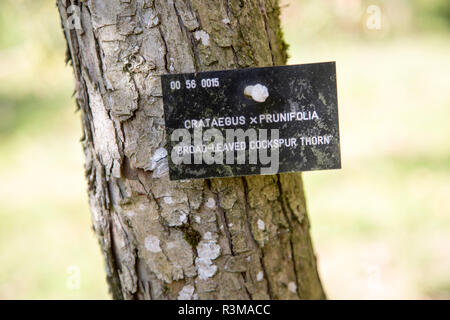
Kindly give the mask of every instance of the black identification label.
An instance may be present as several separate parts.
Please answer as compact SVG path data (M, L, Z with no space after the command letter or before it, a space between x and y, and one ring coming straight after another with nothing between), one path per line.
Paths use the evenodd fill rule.
M336 169L341 168L335 62L309 64L181 74L162 75L162 86L170 172L171 180L268 174L297 171Z

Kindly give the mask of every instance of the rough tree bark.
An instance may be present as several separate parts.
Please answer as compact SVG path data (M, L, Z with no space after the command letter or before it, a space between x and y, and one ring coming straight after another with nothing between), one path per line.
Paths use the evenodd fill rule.
M160 74L278 65L286 64L286 47L280 27L278 0L58 0L57 4L61 17L68 46L68 59L73 65L76 85L75 98L81 112L84 131L83 144L86 160L85 166L93 224L105 259L107 278L113 298L137 299L320 299L325 297L318 274L310 235L301 175L295 174L173 182L168 179L167 159L164 153L165 139ZM74 20L79 12L80 23L78 27Z

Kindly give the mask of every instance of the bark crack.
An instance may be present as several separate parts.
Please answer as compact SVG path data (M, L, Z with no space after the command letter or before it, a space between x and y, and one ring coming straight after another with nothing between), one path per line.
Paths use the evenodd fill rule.
M194 56L194 66L195 72L199 70L200 63L200 59L197 45L195 41L194 37L190 31L186 28L180 15L177 6L176 8L176 3L174 0L173 5L174 9L177 16L177 18L180 28L181 32L186 35L190 42L192 47L192 49ZM189 0L187 3L188 4L188 8L192 11ZM200 21L197 17L198 22L199 20L199 24L200 26Z
M229 222L224 211L220 206L220 199L218 193L214 192L212 189L211 185L211 181L210 179L206 179L206 184L209 191L211 191L214 196L214 199L218 205L217 206L217 210L220 217L222 221L223 229L224 227L224 232L228 241L229 246L232 256L236 256L233 248L232 237L229 228Z
M292 226L290 217L288 215L289 210L287 207L286 200L284 196L283 195L283 190L282 185L280 179L280 174L276 174L277 180L277 186L280 194L279 199L281 201L282 205L282 211L287 221L289 228L289 241L292 258L295 278L296 284L296 291L298 296L301 297L300 290L300 285L296 264L297 266L296 255L294 249L292 238L292 232L293 228Z
M242 177L243 184L244 188L244 192L246 207L245 211L248 231L254 244L258 249L258 251L260 254L260 259L259 257L261 267L263 271L264 277L266 279L269 298L269 299L273 299L272 287L270 279L268 274L266 270L266 267L264 261L264 248L259 247L259 246L255 239L251 230L249 218L249 211L250 209L248 200L249 188L247 181L245 177Z
M169 72L170 68L170 61L168 47L167 42L161 29L161 26L159 26L157 27L160 34L161 39L164 47L164 52L165 66L165 70L167 73L171 73Z

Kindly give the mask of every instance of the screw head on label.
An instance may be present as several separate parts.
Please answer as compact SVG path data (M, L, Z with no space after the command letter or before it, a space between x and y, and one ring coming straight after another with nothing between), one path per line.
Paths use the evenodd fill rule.
M259 84L257 84L252 86L252 85L245 87L244 92L245 95L251 97L254 101L259 102L265 102L266 100L269 96L268 88L266 86Z

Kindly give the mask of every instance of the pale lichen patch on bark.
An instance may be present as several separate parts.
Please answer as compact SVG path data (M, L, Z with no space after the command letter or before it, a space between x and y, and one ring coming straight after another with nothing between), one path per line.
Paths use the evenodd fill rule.
M262 271L261 271L259 272L258 273L256 279L258 282L263 280L264 276Z
M190 285L187 285L182 288L182 289L178 294L178 300L192 300L193 298L195 289L194 286Z
M154 253L161 252L160 241L158 237L152 235L148 235L145 239L144 242L145 248L149 251Z
M203 239L201 240L197 247L197 257L195 261L196 266L198 271L198 275L200 280L205 280L211 277L215 274L217 270L217 266L213 264L213 260L217 259L221 252L221 247L217 243L217 234L213 234L208 231L203 235Z

